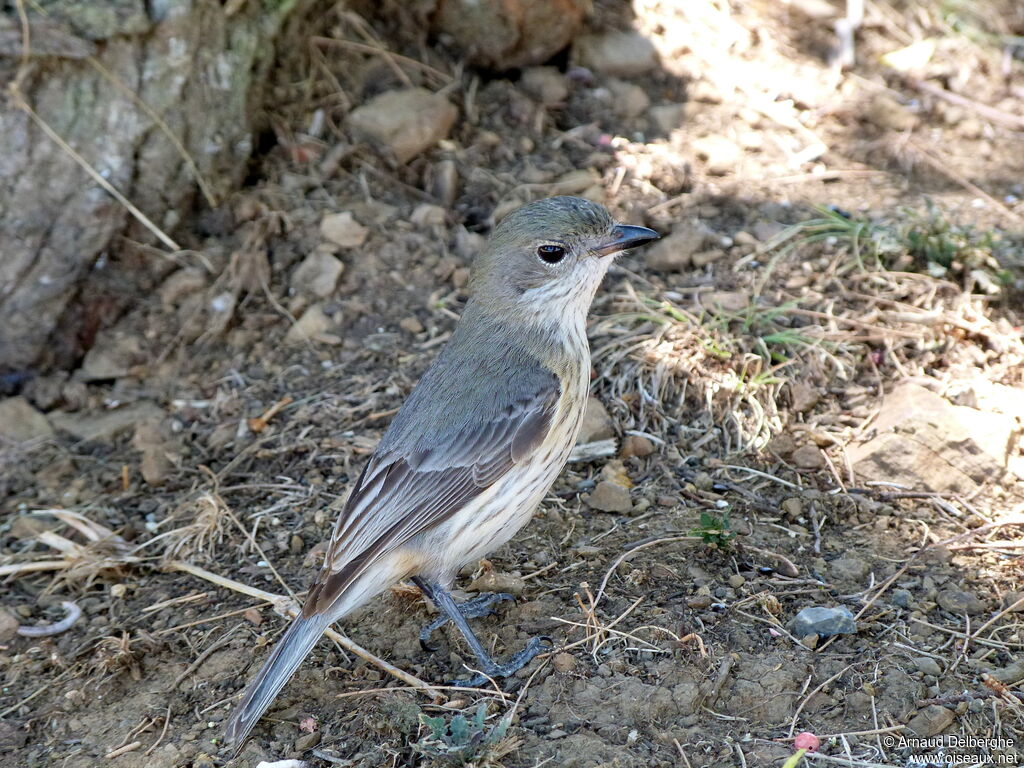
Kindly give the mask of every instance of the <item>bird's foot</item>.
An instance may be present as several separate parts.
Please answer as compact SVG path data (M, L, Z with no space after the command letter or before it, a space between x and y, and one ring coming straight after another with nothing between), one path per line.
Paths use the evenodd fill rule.
M471 678L464 680L454 680L447 683L450 687L475 688L486 684L490 679L510 677L524 667L538 655L553 646L552 638L545 636L538 636L530 639L525 648L511 656L507 662L499 664L489 657L479 659L481 671Z
M478 596L457 605L460 614L466 619L479 618L498 613L495 606L504 600L514 601L513 595L506 593L483 593ZM433 633L451 620L443 611L440 616L425 626L421 631L419 637L421 646L425 651L432 652L436 650L436 646L430 645L430 639Z

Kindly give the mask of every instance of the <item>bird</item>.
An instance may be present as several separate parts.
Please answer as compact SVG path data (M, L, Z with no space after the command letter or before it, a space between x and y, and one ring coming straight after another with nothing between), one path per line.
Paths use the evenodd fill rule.
M527 523L564 466L578 436L589 391L591 364L586 328L588 310L615 255L659 238L655 230L616 222L604 206L582 198L559 196L539 200L515 209L498 222L472 266L467 304L448 342L400 408L356 481L337 519L323 563L298 613L246 690L226 724L224 741L237 751L274 699L329 626L398 582L410 579L439 610L440 618L424 629L419 638L425 647L431 631L449 620L458 628L479 663L479 675L456 684L472 687L487 679L512 675L543 651L544 638L531 638L526 647L502 664L494 660L474 634L467 620L489 613L494 603L511 595L486 595L458 604L448 590L459 570L505 544Z

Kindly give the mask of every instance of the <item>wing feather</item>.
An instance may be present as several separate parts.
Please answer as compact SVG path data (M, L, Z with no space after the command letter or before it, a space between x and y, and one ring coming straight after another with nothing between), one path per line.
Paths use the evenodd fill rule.
M357 577L378 558L451 516L533 453L547 437L560 393L557 376L534 378L539 383L484 421L472 422L435 445L403 452L392 447L382 449L369 460L338 520L324 564L306 600L302 614L307 617L328 609Z

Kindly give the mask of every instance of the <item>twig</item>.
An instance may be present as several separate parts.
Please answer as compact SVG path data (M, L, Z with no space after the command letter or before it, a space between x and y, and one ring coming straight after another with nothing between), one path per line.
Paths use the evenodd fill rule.
M162 742L168 730L171 718L170 716L171 712L171 706L168 705L164 720L165 720L162 730L157 740L144 752L144 756L149 756Z
M61 604L66 614L65 618L52 624L40 626L19 626L16 631L18 635L26 637L44 637L58 635L70 629L78 620L81 616L82 610L73 601L65 601Z
M125 745L109 752L103 757L106 759L113 759L125 754L139 749L142 745L142 741L136 741Z

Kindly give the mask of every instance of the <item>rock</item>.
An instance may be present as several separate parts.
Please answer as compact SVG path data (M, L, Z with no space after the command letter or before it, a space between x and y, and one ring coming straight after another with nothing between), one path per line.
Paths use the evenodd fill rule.
M784 458L788 458L796 450L798 446L791 434L787 432L783 432L772 437L767 446L768 450L778 456Z
M523 71L520 81L521 86L531 96L545 105L555 105L565 102L569 94L569 89L566 77L555 67L545 66L529 68Z
M741 587L746 583L746 579L742 575L736 574L731 574L728 580L729 585L734 589L737 589Z
M940 607L949 612L958 615L976 615L984 613L986 609L985 603L972 593L952 588L939 591L936 600Z
M859 583L870 573L870 564L855 555L847 553L830 563L828 567L829 573L833 580Z
M320 230L322 236L330 242L343 248L356 248L362 246L365 242L369 233L369 229L360 224L349 211L325 215L321 221Z
M1009 685L1015 685L1024 680L1024 659L1019 659L1004 667L990 670L991 676L1003 683Z
M400 163L405 163L447 137L458 115L458 109L444 97L422 88L412 88L385 92L349 113L346 123L355 137L372 142L382 147Z
M577 441L577 445L594 442L615 437L614 424L607 410L601 401L594 397L589 397L586 404L581 427Z
M131 368L143 359L141 340L137 336L116 329L101 334L97 339L96 343L87 353L77 374L79 379L85 382L115 379L129 375Z
M641 258L649 268L662 271L681 271L687 269L691 264L692 257L701 250L707 237L707 232L695 221L678 227L670 235L658 241L643 254Z
M80 440L93 441L109 441L121 433L141 422L149 420L158 420L164 417L164 411L151 401L141 401L118 409L99 413L68 413L56 412L50 414L50 419L55 428L68 432Z
M47 418L36 410L24 397L17 396L0 400L0 442L9 441L15 443L23 443L31 441L45 439L53 436L53 430Z
M415 334L423 332L424 328L421 322L415 317L411 316L402 319L399 323L400 328L410 333Z
M725 252L720 249L711 249L693 254L691 260L694 267L700 269L720 259L725 256Z
M907 728L914 732L918 736L924 738L936 736L946 730L956 720L953 711L939 705L930 705L917 713L907 724Z
M142 454L140 469L146 483L151 486L159 486L166 480L173 468L173 464L168 454L168 444L162 432L158 421L142 421L136 425L135 432L132 439L132 446Z
M936 660L930 657L924 656L916 657L912 660L918 670L927 675L938 677L942 675L942 669Z
M1014 387L992 382L986 379L980 378L967 382L963 385L957 387L957 393L954 399L957 405L966 406L971 408L1005 414L1020 420L1024 423L1024 388Z
M581 36L573 46L579 64L595 72L616 77L632 77L643 74L655 68L658 64L657 52L652 42L638 32L628 30Z
M691 145L698 156L705 161L708 172L712 175L726 175L734 171L743 153L739 146L727 138L716 134L692 140Z
M791 519L798 519L803 513L803 508L802 499L795 497L785 499L780 505L780 508L787 517Z
M320 251L314 251L295 269L291 277L290 287L294 293L319 298L326 298L333 293L344 270L344 264L336 257L328 253Z
M844 606L832 608L817 606L813 606L802 609L790 622L788 626L796 637L800 638L816 633L820 638L824 638L840 634L853 634L857 632L856 622L852 613Z
M667 135L682 125L685 113L684 105L678 104L655 105L649 109L648 115L651 123L655 130L662 134Z
M296 322L289 329L285 337L285 341L291 343L302 343L315 340L334 342L336 338L327 333L332 325L332 321L324 312L322 304L315 304L310 306Z
M183 298L205 289L207 285L206 275L201 268L183 268L172 273L161 285L158 292L161 302L165 309L170 309L179 304Z
M575 657L566 652L560 652L553 657L552 663L556 671L562 674L566 674L574 670L577 665Z
M645 457L654 453L656 449L654 443L649 439L645 437L637 435L627 435L623 439L619 453L620 457L625 458L632 456L641 457Z
M813 408L820 401L820 395L818 391L806 382L797 380L789 382L789 390L792 410L797 413L805 413Z
M612 107L616 114L624 118L634 118L645 112L650 105L650 100L646 92L640 86L621 80L612 78L608 83L608 88L613 98Z
M322 739L322 732L318 731L310 733L304 734L296 739L294 743L294 750L298 752L304 752L313 748L319 745Z
M487 570L467 587L468 591L479 592L522 594L526 585L522 577L514 574L493 570Z
M709 311L718 314L739 312L749 308L752 300L749 294L741 291L712 291L698 295L702 306Z
M427 203L421 203L415 207L410 217L410 222L418 226L425 227L433 227L444 226L446 223L446 210L440 206Z
M984 483L1000 476L1007 463L1008 450L1016 426L1006 416L952 404L932 391L912 382L903 381L884 397L881 408L872 425L871 438L864 443L848 445L846 449L855 472L862 477L899 483L911 487L924 487L934 492L973 493Z
M14 751L24 747L28 740L29 732L26 728L15 724L12 720L0 720L0 753L7 754L14 754Z
M589 3L584 0L475 0L439 0L433 19L434 32L440 33L462 50L472 64L492 70L505 70L544 63L571 43L581 26Z
M813 445L805 445L798 448L792 453L791 458L792 463L798 468L811 470L820 469L826 466L824 457L820 449Z
M868 120L883 129L899 131L910 131L916 124L918 118L891 96L884 93L877 93L872 99L866 113Z
M909 608L913 606L915 602L912 593L905 589L894 589L891 593L891 602L898 607L905 608Z
M4 608L0 608L0 643L6 643L15 637L19 624L19 620Z
M1006 593L1003 597L1003 605L1012 613L1017 613L1024 612L1024 592L1014 591Z
M606 512L619 513L627 512L632 510L632 504L629 489L611 481L605 480L598 483L594 489L584 500L591 508Z

